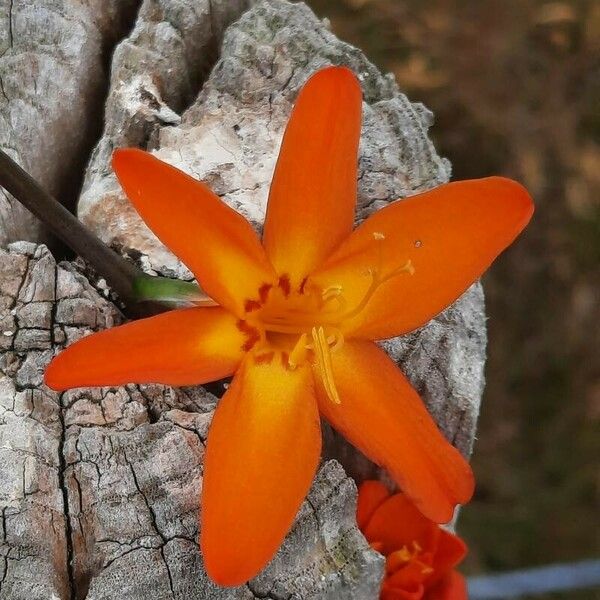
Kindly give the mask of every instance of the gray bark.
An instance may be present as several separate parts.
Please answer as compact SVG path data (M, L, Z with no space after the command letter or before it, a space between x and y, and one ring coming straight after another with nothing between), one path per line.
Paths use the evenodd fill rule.
M106 52L123 33L134 16L139 0L90 0L86 2L65 2L61 0L0 0L0 146L51 193L67 201L75 199L76 187L90 147L98 133L106 78ZM46 237L40 223L10 196L0 189L0 245L17 240L38 240Z
M131 36L120 44L114 56L104 132L89 164L77 211L81 219L108 243L148 255L151 268L168 275L191 276L185 267L169 252L143 224L122 193L109 165L114 147L133 145L156 151L157 156L207 182L225 201L245 215L259 230L264 216L269 186L283 131L297 92L312 72L331 63L349 65L361 80L365 97L359 171L359 220L387 202L445 183L451 174L448 161L439 158L426 134L433 116L422 104L411 104L390 76L382 76L359 50L337 39L304 4L292 4L282 0L261 1L229 28L224 38L218 61L196 98L189 105L181 104L182 90L189 90L188 79L179 75L182 57L192 36L189 22L176 22L184 47L174 54L162 23L139 23ZM159 54L160 61L148 60L148 55Z
M216 587L206 577L197 543L198 501L205 441L216 398L201 387L176 389L155 385L73 390L59 395L42 385L43 372L50 358L65 345L91 332L118 324L123 319L116 309L70 262L57 265L45 247L19 242L0 252L0 598L4 600L60 599L173 598L249 599L261 597L342 598L357 600L377 595L383 559L370 549L354 522L356 487L334 460L323 465L285 543L267 569L246 586L230 590Z
M354 523L355 485L336 461L325 461L284 545L267 569L248 585L234 590L218 589L206 579L197 545L198 496L206 431L217 399L202 387L174 389L159 385L77 390L57 395L42 385L42 372L53 354L78 337L123 321L101 280L92 285L73 263L56 263L45 247L19 243L0 254L0 600L34 599L207 598L373 599L377 595L383 559L369 549ZM298 89L312 72L327 64L347 64L359 75L365 94L359 173L359 221L386 203L449 180L449 164L438 156L426 134L433 117L423 105L409 103L390 76L382 76L360 51L336 39L305 5L276 0L258 1L221 36L224 26L245 8L244 1L143 0L130 34L115 49L104 111L104 129L88 164L78 209L80 217L104 240L140 261L147 271L187 278L192 275L143 225L120 191L108 163L115 146L140 146L202 179L260 230L270 181L283 130ZM458 302L419 331L384 344L422 395L444 433L465 455L471 451L483 384L485 325L482 289L477 283ZM83 38L81 65L64 90L47 82L47 115L61 114L44 129L36 111L12 121L26 124L54 150L36 167L39 146L28 147L26 130L0 128L0 136L9 131L20 161L52 191L53 179L42 174L65 167L59 158L77 145L98 95L81 91L101 87L99 22L110 3L87 3L84 34L68 18L50 22L48 36L75 28ZM356 478L386 476L331 431L326 431L326 456L337 458ZM21 89L34 68L27 62L13 64L11 92ZM12 203L4 213L19 236L34 239ZM44 55L46 38L30 36L31 53ZM61 65L49 67L48 81L68 77ZM46 17L29 6L29 12L38 29ZM13 16L28 5L14 0ZM80 109L59 112L77 100ZM15 237L0 225L5 240Z

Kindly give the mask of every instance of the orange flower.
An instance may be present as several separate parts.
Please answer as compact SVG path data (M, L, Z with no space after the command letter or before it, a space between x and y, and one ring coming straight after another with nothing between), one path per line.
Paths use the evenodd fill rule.
M138 149L122 149L114 153L113 166L126 194L150 228L191 269L206 292L219 306L181 309L100 332L75 343L54 359L46 371L46 383L53 389L153 382L175 385L200 384L236 374L215 413L207 442L202 496L201 545L208 574L221 585L242 584L269 562L287 533L316 472L321 446L319 413L375 462L385 467L425 515L438 522L450 521L455 505L469 500L473 490L473 474L461 454L444 439L418 396L398 368L372 340L398 336L421 326L455 300L520 232L532 214L531 199L521 185L501 177L455 183L386 206L352 232L356 197L357 161L362 103L359 82L348 68L332 67L317 72L301 90L285 133L270 192L262 243L248 222L200 182Z
M452 569L464 558L468 549L460 538L446 531L420 513L411 501L401 493L392 495L380 481L364 481L359 488L357 508L357 520L359 527L373 548L386 557L385 574L380 596L381 600L467 600L466 583L462 575Z

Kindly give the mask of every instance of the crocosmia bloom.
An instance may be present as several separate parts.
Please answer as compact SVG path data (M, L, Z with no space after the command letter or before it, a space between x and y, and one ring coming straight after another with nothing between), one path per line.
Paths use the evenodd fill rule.
M357 508L357 520L359 527L372 547L386 557L385 572L380 595L381 600L468 600L465 580L454 568L464 557L467 551L466 546L460 538L446 531L420 513L412 502L402 492L392 495L380 481L365 481L359 488Z
M206 568L213 580L225 586L244 583L266 565L288 532L318 466L321 446L320 414L391 476L426 516L440 523L451 519L455 505L469 501L473 491L472 471L459 452L444 439L418 396L394 362L373 342L413 331L444 309L472 284L527 223L533 210L530 198L522 186L503 177L452 183L386 206L353 231L357 189L357 158L361 121L361 90L357 79L347 68L333 67L316 72L300 91L284 136L269 195L262 242L248 222L200 182L139 149L116 150L112 165L128 198L151 229L185 263L217 306L194 306L130 323L81 339L55 358L46 371L46 383L53 389L151 382L183 386L235 376L215 413L207 441L201 507L201 546Z

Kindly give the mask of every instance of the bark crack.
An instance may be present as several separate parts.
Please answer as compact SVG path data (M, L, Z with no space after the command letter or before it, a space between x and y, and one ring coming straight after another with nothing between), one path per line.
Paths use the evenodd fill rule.
M64 511L66 546L66 564L68 580L68 600L75 600L76 596L76 589L74 577L73 560L73 533L71 520L69 496L65 477L67 469L65 451L67 427L65 421L64 409L62 407L62 393L59 397L59 416L61 424L61 434L59 448L59 458L58 479L59 487L62 493Z
M6 93L3 82L2 77L0 77L0 92L7 102L10 102L10 100Z
M173 580L170 568L169 563L165 555L164 549L164 545L162 545L160 550L163 561L164 561L167 572L169 583L169 585L172 597L175 598L175 593L173 585Z
M282 596L274 596L270 591L265 594L261 594L253 588L252 582L247 582L246 586L256 599L261 600L282 600Z
M64 511L65 531L66 564L68 584L68 600L75 600L76 596L76 589L73 564L74 557L73 548L73 532L71 520L71 516L69 496L66 480L66 472L67 464L65 452L66 442L67 426L65 421L66 415L66 409L63 405L63 395L62 393L57 397L58 408L58 412L61 428L58 452L58 484L62 495ZM56 316L58 304L58 264L54 265L54 279L53 298L50 315L50 348L56 348L55 330L56 324Z
M126 459L132 475L133 481L137 491L141 496L148 510L149 515L152 523L153 528L156 532L163 542L164 545L168 542L168 538L162 533L158 525L156 514L147 497L140 487L136 472L129 458L125 455Z
M75 212L78 199L82 191L87 165L97 144L102 137L106 102L109 93L110 83L111 60L115 47L128 36L134 26L143 0L137 0L131 11L123 15L120 28L116 27L117 33L113 36L107 35L103 45L100 49L104 71L101 83L94 92L90 94L86 107L87 112L84 123L81 124L81 141L80 150L72 160L71 164L59 181L57 197L66 207ZM86 84L90 85L92 74Z
M9 48L13 48L14 37L13 36L13 6L14 0L9 0L8 17L9 15L8 25Z

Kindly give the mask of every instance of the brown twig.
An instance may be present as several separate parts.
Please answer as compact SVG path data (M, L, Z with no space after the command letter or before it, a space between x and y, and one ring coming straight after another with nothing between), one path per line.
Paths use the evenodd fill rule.
M137 315L141 312L146 314L164 311L166 307L153 303L153 307L146 306L144 311L134 308L140 301L136 282L151 278L134 265L127 261L100 240L73 215L54 198L49 194L24 170L4 152L0 149L0 185L44 223L53 233L76 253L90 263L115 291L129 310Z

